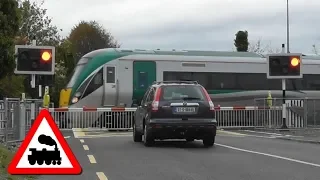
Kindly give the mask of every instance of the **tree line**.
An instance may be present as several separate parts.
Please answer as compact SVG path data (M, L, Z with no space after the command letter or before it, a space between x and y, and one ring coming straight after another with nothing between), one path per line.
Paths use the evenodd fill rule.
M50 90L51 99L57 106L59 99L60 90L64 88L68 79L72 74L74 68L80 58L87 53L97 49L116 47L121 47L111 33L106 30L102 25L95 21L81 21L74 26L66 37L61 36L62 29L53 24L52 20L47 14L47 9L43 8L44 1L38 2L32 2L29 0L1 0L0 3L0 74L0 99L7 97L20 97L22 92L26 92L27 97L37 94L37 89L31 89L30 84L30 77L26 75L16 75L13 73L15 68L14 49L14 45L27 45L31 44L34 37L37 41L37 45L46 46L56 46L56 70L54 78L54 84Z

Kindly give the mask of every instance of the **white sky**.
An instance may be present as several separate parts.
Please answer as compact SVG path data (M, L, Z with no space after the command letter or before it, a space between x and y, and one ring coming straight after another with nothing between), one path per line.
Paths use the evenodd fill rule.
M266 43L271 43L273 47L280 48L282 43L286 43L286 0L71 0L45 0L44 7L48 9L48 15L53 18L53 23L64 30L62 35L66 36L70 33L70 29L77 23L82 20L96 20L112 33L118 41L122 44L122 48L173 49L232 50L235 33L239 30L247 30L249 33L249 41L253 42L259 39ZM290 16L290 46L291 52L311 53L313 43L320 45L319 18L320 0L289 0Z

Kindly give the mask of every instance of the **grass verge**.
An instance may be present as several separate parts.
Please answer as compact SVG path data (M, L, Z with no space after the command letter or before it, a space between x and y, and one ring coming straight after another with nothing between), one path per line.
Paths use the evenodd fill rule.
M27 176L9 175L7 171L8 166L12 159L14 155L14 152L10 151L9 149L2 145L0 145L0 179L13 180L35 180L38 178L35 176Z

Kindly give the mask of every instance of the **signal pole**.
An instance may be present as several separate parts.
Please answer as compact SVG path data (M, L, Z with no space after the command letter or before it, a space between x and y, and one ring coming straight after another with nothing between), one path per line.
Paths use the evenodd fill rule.
M286 114L287 116L286 107L286 99L285 101L286 95L286 80L284 77L282 80L282 118L283 120L281 129L288 129L286 122ZM282 44L282 53L285 53L285 44ZM289 53L288 51L287 53Z
M31 121L32 125L35 119L35 100L34 102L35 97L33 97L33 93L31 93L32 97L32 99L30 107L31 115L30 114ZM31 88L34 89L35 89L36 83L36 76L35 74L31 74ZM37 46L36 43L36 39L34 36L32 42L31 46Z
M35 74L31 74L31 88L34 89L35 88L36 80ZM36 40L34 36L34 40L33 38L31 46L36 46ZM33 96L32 98L34 98Z
M287 9L287 53L291 53L289 51L289 0L286 1Z

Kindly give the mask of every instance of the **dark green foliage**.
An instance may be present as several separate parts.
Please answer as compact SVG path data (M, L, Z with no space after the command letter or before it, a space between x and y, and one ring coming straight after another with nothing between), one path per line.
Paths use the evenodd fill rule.
M74 55L76 62L84 55L91 51L103 48L107 48L120 47L111 34L104 29L100 24L95 21L85 22L87 21L82 21L78 24L72 29L70 34L68 38L72 45L72 51Z
M15 66L14 55L14 39L19 29L19 17L20 17L18 8L18 4L16 0L1 0L0 3L0 58L0 80L8 75L12 74Z
M236 38L234 40L234 44L237 49L238 52L247 52L248 50L249 45L248 38L248 32L246 31L239 31L235 34Z
M21 0L20 3L21 19L20 30L18 36L23 37L27 37L31 40L35 37L37 41L37 45L58 45L60 41L60 38L59 31L62 31L52 24L52 19L47 16L46 13L47 9L42 8L44 1L38 2L32 2L29 0Z

